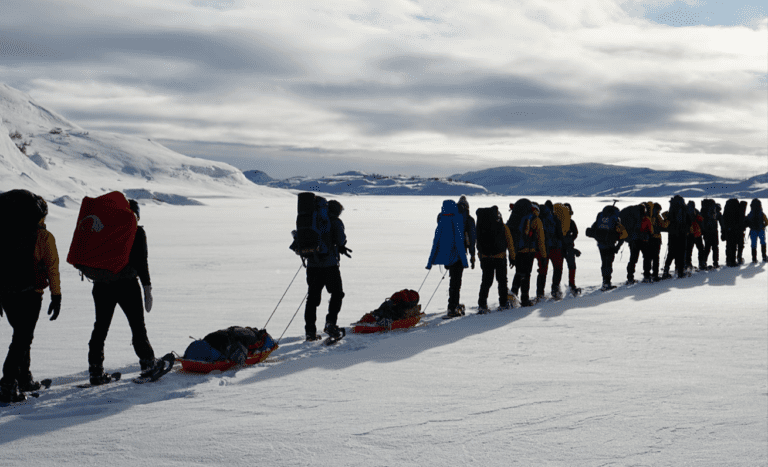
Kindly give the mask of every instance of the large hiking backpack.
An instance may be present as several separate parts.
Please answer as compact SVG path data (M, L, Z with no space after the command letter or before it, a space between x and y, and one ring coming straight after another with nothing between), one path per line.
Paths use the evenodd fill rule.
M701 228L703 233L708 234L717 234L717 219L716 202L712 199L703 199L701 202L701 211L700 213L704 220L703 220Z
M37 233L40 220L48 214L47 204L43 198L27 190L17 189L0 194L0 218L3 222L0 228L0 292L14 293L32 290L35 285L35 275L34 252L37 239Z
M525 217L530 215L532 211L531 212L532 205L531 201L525 198L521 198L515 202L509 218L506 224L509 229L513 239L514 243L516 249L520 249L521 241L523 240L521 233L522 233L521 224Z
M670 206L668 214L670 223L668 230L669 233L675 235L688 235L691 225L691 218L688 213L688 209L684 199L679 195L675 195L670 201Z
M501 220L497 206L493 206L488 208L480 208L476 210L477 220L477 247L480 253L485 256L494 256L505 252L506 248L506 238L504 225Z
M539 215L543 227L547 249L558 249L562 247L562 237L561 233L562 228L559 223L553 211L548 208L546 204L541 207L540 216Z
M627 240L631 241L633 240L641 240L641 227L643 215L643 208L638 205L632 205L621 210L619 216L622 224L625 228L627 230L628 236Z
M560 203L556 203L553 207L554 214L560 222L563 236L567 234L570 229L571 218L570 209L565 205Z
M73 265L92 281L108 281L118 278L118 273L128 265L131 250L135 239L138 226L136 216L130 208L129 202L122 193L116 191L95 198L85 197L82 202L78 217L77 223L66 261Z
M750 206L751 210L749 214L746 219L747 223L751 230L758 231L764 230L765 227L763 221L763 213L761 201L758 199L753 199Z
M313 256L317 258L327 255L331 252L331 224L328 212L328 203L326 199L311 192L303 192L298 195L298 205L294 241L290 247L295 253L305 259Z
M739 229L740 223L740 210L739 200L735 198L731 198L726 201L723 211L722 218L722 226L724 231L734 231Z
M612 205L604 207L602 211L597 215L596 220L591 227L586 230L586 235L595 239L598 243L610 245L619 240L619 235L616 231L616 227L621 221L619 216L620 212L618 208Z

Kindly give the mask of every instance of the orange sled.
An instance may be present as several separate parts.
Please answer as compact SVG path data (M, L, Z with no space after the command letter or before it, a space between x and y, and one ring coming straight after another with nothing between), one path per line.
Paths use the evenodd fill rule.
M369 333L384 332L397 329L404 329L416 326L424 315L424 313L419 312L419 314L402 319L393 321L391 326L384 326L377 323L375 318L369 313L364 316L358 323L354 323L352 330L356 333Z
M220 360L212 362L194 360L181 357L176 358L181 363L183 371L198 373L208 373L215 370L222 371L227 371L238 364L231 360ZM249 352L245 362L246 366L257 364L265 360L274 350L279 346L275 343L273 347L266 350Z

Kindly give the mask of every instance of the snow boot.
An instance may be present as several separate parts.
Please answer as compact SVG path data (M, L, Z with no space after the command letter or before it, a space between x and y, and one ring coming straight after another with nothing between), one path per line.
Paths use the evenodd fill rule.
M762 243L761 248L762 258L763 262L768 262L768 256L766 253L766 245Z
M307 334L305 340L306 341L316 341L322 339L322 338L323 337L318 334Z
M753 248L751 249L752 257L752 263L755 264L758 262L757 259L757 248Z
M563 298L563 293L559 285L555 287L553 284L551 292L552 299L559 300Z
M324 332L331 338L336 340L341 339L344 335L341 330L338 326L334 324L326 323L324 327Z
M11 383L6 383L0 384L0 403L5 403L5 404L21 402L26 400L26 396L23 392L19 392L17 383L14 381Z
M42 386L40 382L34 380L30 374L23 382L19 382L18 387L19 392L31 392L40 390Z
M89 368L90 379L89 380L90 384L94 386L106 384L112 381L112 376L104 372L103 367L97 367L93 366Z

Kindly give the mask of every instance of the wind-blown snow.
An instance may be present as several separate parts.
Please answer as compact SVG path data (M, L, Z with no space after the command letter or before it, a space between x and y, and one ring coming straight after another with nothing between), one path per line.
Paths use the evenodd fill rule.
M141 220L147 231L155 305L145 320L156 353L183 352L191 339L231 325L262 327L276 308L267 330L281 345L264 364L219 374L199 375L172 372L155 384L135 385L129 381L139 370L125 319L117 311L107 341L105 367L125 373L123 382L86 390L72 387L87 378L87 346L93 322L91 288L70 265L62 264L63 309L57 322L48 322L43 310L32 348L32 371L36 378L53 377L54 386L26 404L0 409L0 460L3 465L270 465L385 466L466 465L639 465L754 466L768 463L768 266L764 263L697 274L689 278L623 287L608 293L598 292L600 259L593 241L580 236L577 281L586 295L527 308L444 321L448 280L437 267L428 276L425 267L442 198L420 196L382 197L339 196L353 259L343 258L341 269L346 293L339 324L349 325L401 288L421 289L421 303L427 312L423 327L380 335L349 335L334 348L303 342L302 299L307 289L299 259L287 248L295 221L296 198L271 191L252 197L205 198L205 206L146 205ZM74 229L78 207L51 206L48 224L64 258ZM593 220L604 199L551 198L572 203L582 233ZM476 304L481 270L465 270L461 301L470 307ZM472 210L495 204L503 209L514 197L468 197ZM626 249L616 258L614 280L623 279L628 253ZM0 344L10 342L10 326L0 320ZM328 295L324 293L317 324L322 325ZM639 200L622 198L619 207ZM297 271L295 282L279 301ZM497 303L493 286L489 303Z

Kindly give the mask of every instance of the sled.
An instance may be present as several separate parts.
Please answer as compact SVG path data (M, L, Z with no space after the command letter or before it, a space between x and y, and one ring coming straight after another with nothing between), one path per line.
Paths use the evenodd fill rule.
M397 329L405 329L413 327L417 325L425 314L420 311L420 305L418 315L411 316L398 320L392 321L391 325L387 326L378 323L373 315L369 313L364 316L359 322L352 324L352 332L363 334L370 333L385 332Z
M236 366L237 362L230 360L219 360L211 362L189 359L178 356L177 359L181 364L182 370L186 372L207 374L213 371L217 371L224 372ZM264 361L272 352L278 348L277 342L273 347L264 350L260 349L256 349L249 351L244 366L250 366Z

